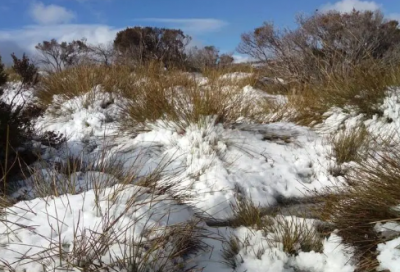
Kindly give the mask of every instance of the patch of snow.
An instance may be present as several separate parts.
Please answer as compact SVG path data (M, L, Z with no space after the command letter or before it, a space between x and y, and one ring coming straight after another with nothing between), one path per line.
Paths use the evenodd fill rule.
M82 140L92 136L99 137L112 134L117 133L115 122L119 115L118 96L112 98L109 94L101 92L98 87L85 94L66 101L62 96L54 96L55 105L50 105L44 116L39 118L36 122L35 126L37 130L48 130L64 134L70 140Z
M214 231L228 239L233 236L237 237L241 246L239 254L233 257L237 267L235 271L270 272L292 272L299 271L322 272L334 272L338 271L353 272L355 267L350 260L352 256L351 251L340 244L341 238L334 234L322 241L323 252L319 253L314 251L308 252L299 251L297 255L290 255L283 251L282 245L275 246L275 243L271 244L272 237L267 236L261 231L256 231L243 227L235 229L227 228L219 228ZM198 261L204 268L203 272L224 271L234 271L224 263L221 253L224 248L228 248L227 244L215 242L216 241L208 241L214 248L212 256L205 256Z
M28 103L35 102L34 89L32 88L27 88L20 82L10 82L6 84L4 88L3 93L0 97L0 100L8 104L13 104L15 110L16 107L24 105Z
M111 264L119 258L124 258L124 252L133 246L126 241L133 240L137 242L144 241L145 231L151 231L153 238L163 233L162 229L172 225L182 223L192 218L192 213L186 208L165 197L149 195L141 187L117 185L103 190L92 190L76 195L65 195L58 197L37 198L30 201L22 201L6 209L3 215L7 219L0 222L0 245L0 258L10 264L17 272L26 270L38 272L45 268L52 270L57 267L61 269L69 262L73 263L78 258L100 258L106 264ZM103 251L97 250L102 255L90 256L95 253L95 249L102 243L107 245ZM87 247L87 251L73 254L74 250L79 250L79 247ZM155 254L162 254L163 249L159 249ZM104 241L108 237L110 242ZM139 247L135 250L144 250ZM96 174L101 177L101 173Z
M400 237L389 241L379 244L378 243L377 250L379 253L377 257L377 259L380 263L379 268L380 270L384 270L386 269L392 272L400 272L400 265L399 267L400 259Z
M201 124L195 124L188 126L183 134L163 126L157 126L150 132L139 134L131 144L136 145L150 142L157 146L162 146L162 151L158 160L161 164L161 158L172 162L169 168L173 173L173 177L169 176L159 182L159 186L168 187L179 197L186 200L198 210L219 218L226 218L231 216L230 202L234 201L235 188L239 185L244 188L244 193L258 205L267 206L275 203L277 196L302 196L307 189L316 189L329 185L331 181L327 168L328 155L321 139L314 133L306 128L287 123L279 123L241 127L237 129L227 129L220 125L214 125L212 119L208 119ZM280 138L290 139L288 143L284 143ZM179 173L171 169L183 169ZM153 158L154 166L159 164L154 162L158 158Z
M234 72L232 73L228 73L221 76L220 75L220 79L238 80L244 79L253 76L253 73L238 72Z

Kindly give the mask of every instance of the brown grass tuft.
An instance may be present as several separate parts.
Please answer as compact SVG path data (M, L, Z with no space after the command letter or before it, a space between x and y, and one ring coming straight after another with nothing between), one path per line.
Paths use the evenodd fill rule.
M375 152L366 160L360 162L358 167L351 172L346 176L347 182L350 186L341 189L335 188L328 188L321 197L326 201L320 213L321 218L330 222L339 230L338 234L342 237L345 244L356 248L356 257L358 264L358 271L375 271L378 264L376 257L376 248L379 243L385 242L385 238L381 237L374 229L376 222L387 221L397 221L400 216L400 212L393 208L399 205L400 201L400 161L399 150L392 148L378 154Z

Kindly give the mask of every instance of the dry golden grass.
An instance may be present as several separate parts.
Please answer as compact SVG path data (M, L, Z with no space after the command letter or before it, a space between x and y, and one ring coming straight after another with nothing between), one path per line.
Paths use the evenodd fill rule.
M336 157L336 162L339 164L352 161L355 162L360 162L366 157L368 150L370 141L372 140L365 126L362 126L354 128L350 130L346 130L342 131L331 137L331 142L333 149L335 159Z
M122 96L126 98L127 102L122 108L123 124L125 128L143 127L146 123L153 122L157 120L166 120L174 122L183 128L190 123L196 123L203 119L204 116L216 116L216 122L222 123L229 122L234 122L240 117L245 117L252 118L261 114L255 111L254 104L243 101L243 87L254 83L254 79L253 75L246 77L238 77L234 75L227 75L225 70L208 70L205 77L200 80L195 75L184 73L178 70L168 70L170 71L144 69L140 71L135 71L134 76L136 83L131 88L122 90ZM261 103L264 101L255 101L255 103ZM260 111L265 110L260 107Z
M297 112L291 118L292 121L302 125L312 126L323 121L325 113L332 107L339 107L341 108L350 107L359 113L363 114L367 117L371 117L376 114L381 115L382 113L379 108L379 106L386 94L387 88L391 86L395 86L400 84L400 67L394 66L383 66L377 61L373 62L368 62L362 65L354 66L351 74L327 74L323 81L305 84L296 86L296 94L288 94L289 105Z
M16 73L11 67L7 67L4 72L7 74L8 80L10 82L18 82L22 81L22 80L21 76Z
M322 238L313 225L304 218L276 216L271 224L264 225L262 230L264 231L266 235L270 234L271 237L268 241L271 247L279 247L280 243L283 247L283 251L292 255L296 255L299 251L306 252L322 252L323 250Z
M68 99L88 93L90 90L99 85L107 92L112 92L134 83L131 80L131 69L123 66L111 66L111 67L91 65L80 65L78 66L69 68L58 73L51 74L43 78L37 92L37 96L42 105L48 105L53 103L53 97L56 95L62 96L64 99Z
M338 234L342 237L345 244L356 249L355 255L358 265L358 271L375 271L378 265L376 258L376 248L379 243L385 242L385 238L381 237L374 229L376 222L398 221L400 217L399 211L393 208L399 205L400 201L400 162L399 149L392 146L387 148L384 152L374 153L366 160L359 162L359 166L346 175L346 182L351 185L341 189L335 188L329 188L320 195L325 204L319 212L321 219L333 223L334 227L339 230Z
M100 86L102 91L118 95L126 102L121 107L121 129L125 131L134 128L143 127L146 123L150 123L160 119L175 122L183 127L190 123L196 123L205 116L216 116L216 122L234 122L240 117L262 119L266 112L270 111L270 106L264 98L259 101L248 101L244 102L243 87L256 84L257 76L250 73L246 75L234 73L230 73L230 68L220 68L205 71L205 78L199 79L195 74L185 73L180 70L171 68L166 70L156 62L151 64L134 68L114 65L109 67L90 65L82 65L70 68L43 78L37 93L40 103L45 106L51 105L55 115L59 104L66 100L86 94L86 99L92 99L96 92L90 92L95 86ZM58 100L53 100L54 96L58 96Z

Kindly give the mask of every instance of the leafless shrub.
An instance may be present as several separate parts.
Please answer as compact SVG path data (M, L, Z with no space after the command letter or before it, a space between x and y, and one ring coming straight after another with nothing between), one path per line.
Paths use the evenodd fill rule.
M75 66L85 61L86 61L85 56L87 55L88 49L85 39L79 40L75 40L69 43L65 42L59 42L54 39L50 41L44 41L35 46L38 51L39 55L38 60L39 64L43 66L48 72L59 72L68 67Z
M309 17L301 16L297 17L298 28L294 30L277 30L272 23L265 23L253 31L242 35L242 42L238 47L238 51L264 63L266 69L289 82L293 81L301 83L320 81L332 73L337 73L345 75L351 75L352 67L360 64L369 59L378 59L385 63L398 63L400 55L398 53L400 34L397 21L387 21L379 11L353 11L349 13L342 13L334 11L327 13L316 13Z

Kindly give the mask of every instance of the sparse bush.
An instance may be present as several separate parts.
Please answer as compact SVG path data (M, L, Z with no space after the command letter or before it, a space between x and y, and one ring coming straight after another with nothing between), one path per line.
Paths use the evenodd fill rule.
M0 57L0 87L4 85L7 82L8 78L7 74L5 70L4 65L2 62L1 55Z
M78 65L87 60L86 58L88 50L85 39L79 40L75 40L69 43L65 42L60 43L54 39L50 41L44 41L35 46L40 54L39 63L43 65L48 72L59 72L66 68Z
M15 55L14 53L12 54L13 64L12 69L20 76L23 84L35 85L37 84L39 75L38 74L38 69L34 64L30 62L30 59L24 54L26 53L23 54L22 59L18 59Z
M275 75L289 81L301 83L320 81L332 73L345 75L350 74L354 66L362 64L366 60L377 59L386 64L399 62L400 32L397 21L387 21L379 11L353 11L349 13L342 13L335 11L324 13L317 12L309 17L297 17L298 28L294 30L277 30L272 23L265 23L253 31L242 35L242 41L238 48L238 51L264 63L266 69Z
M223 54L219 56L218 66L219 65L221 67L227 67L233 64L234 63L234 59L232 55L230 54Z
M219 50L213 46L206 46L202 48L194 47L190 49L187 55L186 65L188 70L195 71L204 71L208 69L212 69L221 68L225 69L231 67L235 59L229 54L219 54Z
M196 48L198 47L191 48L188 54L187 61L189 68L190 69L196 71L203 71L206 69L215 68L217 65L219 58L219 50L217 49L213 46L206 46L202 48Z
M116 57L116 53L114 47L111 45L113 44L107 45L99 44L101 45L88 45L87 49L89 53L89 56L88 56L93 63L98 63L102 65L108 66L112 65L115 61Z

